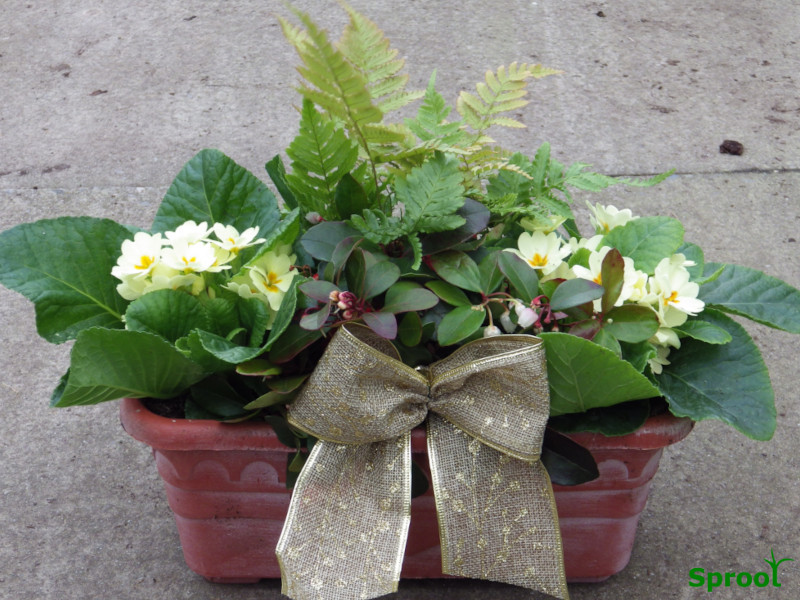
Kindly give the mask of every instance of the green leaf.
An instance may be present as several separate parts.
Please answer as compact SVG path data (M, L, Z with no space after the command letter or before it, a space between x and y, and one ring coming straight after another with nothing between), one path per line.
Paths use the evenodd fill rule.
M499 250L491 253L482 260L479 265L479 270L481 281L481 288L486 295L493 293L499 288L503 281L504 275L500 269L498 264L501 254L508 254Z
M633 259L636 268L648 274L653 274L655 268L661 260L674 254L683 242L684 229L680 222L672 217L643 217L632 220L623 226L612 229L604 238L601 244L616 248L622 255Z
M602 297L604 291L603 287L591 281L585 279L578 278L565 281L558 286L550 299L550 305L553 310L560 311L578 306Z
M157 212L153 225L152 232L164 232L173 230L188 220L197 222L220 223L234 226L240 232L250 227L258 226L261 235L269 234L279 222L280 214L276 199L266 186L248 171L218 150L207 149L201 151L184 166L171 185Z
M193 402L206 412L212 414L217 420L231 419L243 416L247 412L244 407L245 402L228 382L223 377L213 376L204 380L201 385L193 386L190 391Z
M272 347L291 323L297 308L297 290L299 283L299 278L295 277L291 286L284 296L276 315L272 322L269 335L264 348L268 350Z
M92 404L124 397L145 398L172 398L207 375L199 365L184 356L173 346L157 335L136 331L114 330L96 327L79 332L71 354L70 371L61 395L54 398L52 405L60 407Z
M578 335L587 339L591 339L594 343L612 351L616 356L621 357L622 355L621 345L618 339L604 328L598 328L594 335L590 337L591 330L586 331L586 335L584 332L576 332L574 327L570 329L569 333L573 335ZM597 321L588 321L591 323Z
M443 301L453 306L471 306L472 304L464 292L459 288L446 282L438 280L426 282L425 286L436 294Z
M697 421L707 419L717 419L729 424L749 437L759 440L770 440L776 428L776 412L773 393L768 372L758 349L743 327L719 311L707 309L702 312L704 320L726 330L732 337L732 342L722 345L712 345L691 339L683 339L681 349L669 355L670 364L664 366L658 381L659 388L669 403L671 412L677 416L685 416Z
M387 261L382 261L374 264L367 268L364 275L364 286L362 298L369 299L385 291L400 278L400 270L398 266L391 262Z
M420 344L422 337L422 324L420 316L417 312L407 312L400 321L398 327L398 338L402 344L410 348Z
M551 396L550 414L554 416L585 411L594 408L613 405L628 401L659 396L659 390L652 385L649 380L627 362L618 357L611 351L585 339L564 333L540 333L545 344Z
M335 201L337 185L354 167L358 158L358 146L345 135L344 131L317 111L312 101L304 98L301 114L299 133L285 151L292 160L292 172L285 177L304 213L316 211L326 219L337 219L337 214L331 209L339 204Z
M577 413L553 417L548 421L548 425L563 433L575 433L584 432L597 433L608 437L627 435L634 432L642 426L650 415L650 400L643 399L607 407L592 409L583 413Z
M687 242L685 242L676 250L676 253L683 254L688 261L691 261L697 263L693 266L686 267L690 274L691 281L698 281L703 278L704 265L705 261L704 254L701 248L695 244Z
M253 347L261 347L273 316L272 312L265 303L256 298L238 298L238 309L240 317L240 323L249 333L247 345Z
M778 279L751 268L738 265L727 265L716 280L706 283L700 287L699 298L708 305L728 313L745 317L762 324L793 333L800 333L800 291ZM719 269L722 265L717 263L706 263L704 274L709 275Z
M396 200L403 203L405 210L402 220L408 224L405 233L426 233L452 230L464 225L466 220L455 213L464 205L464 189L461 184L462 178L457 159L453 156L438 152L433 157L411 171L406 177L397 179L395 183Z
M462 252L456 251L448 251L431 256L430 261L431 266L438 276L447 282L459 288L475 292L483 292L482 288L480 271L477 265L469 256Z
M394 339L397 335L398 326L396 318L392 313L381 311L379 312L369 312L362 315L363 322L380 336L387 339Z
M624 281L624 262L622 256L618 250L612 248L606 255L601 266L601 279L604 290L601 305L601 310L605 313L611 310L614 306L621 293Z
M331 312L331 304L327 303L318 310L304 314L299 322L300 327L307 330L321 330L325 325Z
M552 482L558 485L577 485L596 479L599 475L598 467L590 451L567 437L548 427L545 432L541 458L542 462L547 470Z
M203 349L218 360L228 364L228 367L232 369L235 365L251 360L255 358L264 352L263 348L246 346L241 346L224 338L208 332L200 330L194 330L189 337L199 342Z
M657 352L655 346L651 343L645 342L635 344L621 343L622 357L634 367L639 372L643 372L648 365L648 361L657 357Z
M130 304L125 315L126 328L133 331L143 331L158 335L172 343L178 339L187 335L194 329L208 329L210 325L210 319L208 314L197 298L185 292L167 289L150 292L142 296Z
M304 249L313 257L319 260L329 262L332 260L334 251L339 243L346 238L360 235L358 230L342 222L326 221L312 227L305 233L301 239L301 243Z
M403 281L399 281L391 286L386 292L385 301L382 311L396 314L406 312L424 310L431 308L438 303L438 297L432 292L413 282Z
M35 304L37 332L50 342L59 343L75 338L80 331L92 327L123 328L122 317L128 303L116 291L117 280L110 274L120 253L122 242L133 237L126 228L110 220L81 217L63 217L18 226L0 233L0 284L21 294Z
M732 335L722 328L709 322L703 320L703 312L698 317L689 319L683 325L674 328L678 333L696 340L710 344L726 344L732 341Z
M538 279L536 271L529 266L524 260L514 253L505 251L500 254L498 261L498 266L508 280L513 292L517 298L528 304L539 294Z
M465 197L463 206L455 213L465 221L463 225L449 231L444 231L426 234L422 236L423 254L429 255L446 250L473 238L487 227L491 216L490 212L481 202Z
M272 346L268 355L271 362L277 364L283 364L289 361L296 356L304 349L323 337L322 331L316 330L306 330L295 324L290 324L280 338L280 343Z
M228 298L218 296L216 298L207 300L202 304L210 319L210 327L206 329L225 338L231 332L240 326L239 315L237 308L237 303L232 301Z
M347 220L354 214L359 214L364 210L370 208L370 201L364 188L350 173L346 173L337 184L335 191L335 202L339 218L343 220Z
M438 341L441 346L448 346L459 342L467 338L478 330L483 323L486 316L486 313L483 307L460 306L447 313L442 319L437 328L437 337Z
M291 209L298 208L297 200L291 190L286 180L286 170L280 155L275 155L272 159L265 164L265 169L283 199L286 206Z
M652 308L633 304L627 304L614 308L605 315L603 326L604 331L611 334L621 342L637 343L646 341L656 333L659 327L658 316Z

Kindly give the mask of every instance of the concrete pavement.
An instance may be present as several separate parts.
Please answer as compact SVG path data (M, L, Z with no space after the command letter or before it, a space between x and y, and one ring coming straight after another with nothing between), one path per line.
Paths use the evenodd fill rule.
M405 57L413 85L423 88L432 70L438 68L438 89L453 102L459 89L475 86L485 70L515 60L542 63L566 72L532 84L534 102L519 114L529 128L503 137L505 145L533 152L546 139L561 162L583 161L608 174L650 174L676 167L678 174L654 190L611 190L596 200L632 208L636 213L677 216L687 228L686 238L703 246L707 259L749 265L800 286L800 94L796 77L800 56L796 35L800 4L777 0L730 2L543 0L393 2L352 0L352 4L378 23ZM39 2L12 0L0 4L0 229L44 217L87 214L147 227L171 179L191 156L204 147L217 147L264 179L263 164L290 142L296 130L295 55L281 35L274 13L287 14L281 2L240 0L179 3L58 0ZM12 600L278 599L281 586L275 581L249 586L209 585L184 566L175 529L148 449L128 437L118 425L116 402L87 408L48 409L48 397L68 362L68 347L52 346L34 336L33 308L24 298L0 288L0 597ZM720 424L703 421L686 440L666 452L641 523L630 566L604 584L570 586L572 599L800 598L800 568L796 562L780 566L782 588L701 590L688 587L688 569L757 572L770 552L800 560L800 410L797 400L796 372L800 338L748 324L771 371L779 416L777 433L770 443L754 442ZM486 582L402 582L398 599L517 599L533 597L523 590ZM337 32L345 20L334 2L307 0L295 3ZM724 139L738 140L746 148L740 157L718 153Z

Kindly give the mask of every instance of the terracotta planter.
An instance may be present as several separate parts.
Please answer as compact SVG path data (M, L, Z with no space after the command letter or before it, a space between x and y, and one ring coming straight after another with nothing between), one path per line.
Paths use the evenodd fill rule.
M274 552L291 497L285 486L286 457L289 450L280 443L270 427L263 423L227 425L212 421L169 419L150 413L138 400L126 399L121 404L121 424L132 437L151 446L176 520L186 562L193 571L214 582L243 583L281 576ZM683 439L691 430L693 422L666 414L649 419L645 426L631 435L614 438L590 434L577 434L570 437L590 449L599 465L600 479L575 487L554 486L564 547L568 581L600 581L622 570L629 560L638 522L664 447ZM412 517L402 576L408 578L441 578L438 530L433 497L429 493L412 501ZM411 434L415 462L427 470L424 430Z

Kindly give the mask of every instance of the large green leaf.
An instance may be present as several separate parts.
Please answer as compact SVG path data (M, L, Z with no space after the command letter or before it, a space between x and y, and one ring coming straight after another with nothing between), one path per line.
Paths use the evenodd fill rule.
M510 252L502 252L499 257L498 262L499 269L501 270L508 280L513 292L524 304L528 304L539 294L538 278L535 270L530 267L522 258Z
M715 345L708 344L692 339L683 339L680 351L673 351L669 357L671 364L664 366L662 374L658 378L658 385L669 403L671 412L678 416L686 416L696 420L717 419L729 424L749 437L759 440L771 439L776 426L776 412L773 393L767 369L757 347L743 327L719 311L707 309L702 312L703 319L727 331L733 337L729 344Z
M461 341L467 338L478 330L483 323L487 313L483 307L463 306L459 306L446 314L442 319L437 329L437 338L440 345L445 346L451 345Z
M738 265L724 265L717 263L706 263L704 275L709 276L723 266L725 267L719 277L701 286L699 297L707 304L728 313L746 317L762 324L794 333L800 333L800 291L778 279L751 268Z
M440 277L447 282L462 289L477 292L482 292L481 275L477 264L465 253L458 251L447 251L431 256L430 260L431 266Z
M615 353L588 340L568 334L551 332L539 334L545 343L551 398L550 414L554 416L585 411L595 407L610 406L632 400L654 397L660 395L658 389L629 363L618 357Z
M653 273L655 268L662 259L670 256L677 251L683 241L684 229L680 222L674 218L653 216L655 217L643 217L632 220L623 226L612 229L604 238L601 245L606 245L617 249L622 255L632 258L636 268L649 274Z
M57 391L52 400L52 405L60 407L94 404L123 397L142 397L171 398L207 376L199 365L186 357L173 346L157 335L140 331L112 330L96 327L79 333L72 351L70 370L64 386Z
M18 292L35 303L37 332L50 342L59 343L75 338L80 331L92 327L123 328L121 317L128 304L116 291L117 280L111 276L111 270L121 252L122 241L133 237L128 229L110 220L85 217L64 217L16 226L0 234L0 284Z
M172 343L178 339L187 335L194 329L208 329L210 325L210 319L209 315L197 298L185 292L169 289L154 291L144 295L130 304L125 315L127 329L135 331L144 331L158 335Z
M188 220L211 223L217 222L234 226L240 231L257 225L261 235L269 234L279 221L279 210L276 199L266 186L248 171L218 150L207 149L201 151L184 166L171 185L157 212L153 225L153 233L173 230Z

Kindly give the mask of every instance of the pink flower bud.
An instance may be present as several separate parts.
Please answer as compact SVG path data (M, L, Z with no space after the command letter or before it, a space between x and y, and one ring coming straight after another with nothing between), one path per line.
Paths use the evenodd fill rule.
M308 212L305 217L308 222L312 224L317 224L323 221L322 216L317 212Z
M335 291L331 291L329 295L329 299L333 302L338 302L339 300L339 295L341 293L337 290L333 290Z
M350 320L356 317L357 315L356 311L349 309L347 310L346 310L342 313L342 317L346 320Z
M500 318L500 322L504 330L508 333L512 333L516 328L516 326L511 319L509 312L504 312Z

